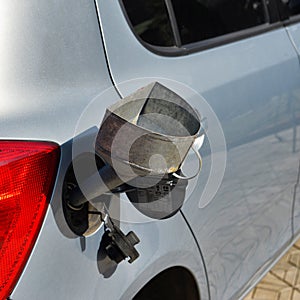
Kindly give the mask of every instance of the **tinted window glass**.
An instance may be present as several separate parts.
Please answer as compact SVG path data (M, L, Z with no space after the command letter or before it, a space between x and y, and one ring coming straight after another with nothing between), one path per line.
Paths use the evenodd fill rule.
M288 15L292 16L295 15L300 14L300 0L282 0L283 5L285 5Z
M263 0L172 0L181 38L183 44L200 41L252 27L265 23L265 9Z
M136 33L145 41L153 45L162 46L171 46L175 45L174 39L170 22L164 0L122 0L129 18Z

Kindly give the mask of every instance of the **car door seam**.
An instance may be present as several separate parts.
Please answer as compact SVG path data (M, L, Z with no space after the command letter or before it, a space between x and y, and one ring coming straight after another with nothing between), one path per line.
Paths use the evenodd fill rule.
M300 159L299 161L298 171L297 174L297 178L296 182L294 186L293 196L292 211L292 234L294 237L295 231L294 226L294 222L295 206L297 190L299 186L300 182Z
M101 20L100 17L100 13L98 5L97 0L94 0L94 3L97 17L99 29L100 35L104 53L106 63L110 79L115 90L120 98L123 98L121 93L119 89L118 89L114 79L113 76L109 61L107 50L103 33Z
M211 300L210 285L208 277L208 273L204 259L204 257L200 246L190 224L189 223L182 210L181 209L179 210L184 220L188 227L189 231L190 231L197 246L201 259L203 263L204 270L207 283L208 290L208 294L209 300Z
M293 47L296 52L298 57L299 63L300 65L300 51L297 46L294 40L294 39L291 34L287 27L285 27L285 29L287 33L289 39Z

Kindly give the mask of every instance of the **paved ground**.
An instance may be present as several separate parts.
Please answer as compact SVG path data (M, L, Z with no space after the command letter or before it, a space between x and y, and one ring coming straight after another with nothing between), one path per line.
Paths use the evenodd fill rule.
M300 300L300 239L289 251L274 267L248 295L244 300Z

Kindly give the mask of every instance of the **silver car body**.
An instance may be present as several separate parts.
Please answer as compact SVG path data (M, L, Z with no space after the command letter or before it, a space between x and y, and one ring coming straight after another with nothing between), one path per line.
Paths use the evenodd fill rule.
M12 1L0 4L0 49L1 139L43 140L56 142L61 145L61 160L51 203L37 241L25 268L12 294L10 299L130 299L154 276L173 266L180 266L189 270L195 277L202 299L236 299L242 297L284 252L300 234L300 199L296 184L299 170L300 50L300 28L298 24L278 28L231 43L183 56L171 57L155 54L141 44L131 30L118 1L97 0L65 1ZM156 79L179 93L181 89L201 95L205 101L197 102L192 96L189 101L207 120L210 143L216 145L213 162L210 155L203 157L203 169L199 177L190 183L192 188L180 212L168 219L148 222L131 222L131 215L136 216L135 208L123 202L124 208L121 212L121 227L124 232L134 230L141 240L137 247L141 257L132 264L122 262L110 278L105 278L98 272L97 253L103 228L88 238L83 252L80 239L73 234L65 222L61 204L63 179L74 155L72 151L73 137L80 145L78 152L89 152L93 147L94 138L107 106ZM224 176L214 197L207 202L204 193L212 177L224 171ZM223 133L209 135L220 123ZM195 157L191 157L189 171L193 172Z

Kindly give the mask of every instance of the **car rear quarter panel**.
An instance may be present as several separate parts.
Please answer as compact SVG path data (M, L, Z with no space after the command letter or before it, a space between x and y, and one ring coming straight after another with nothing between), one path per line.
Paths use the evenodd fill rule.
M94 2L90 0L70 1L40 1L34 0L21 2L13 0L0 5L0 139L48 140L60 143L62 152L60 166L53 197L38 239L25 269L11 297L13 299L121 299L129 299L152 277L165 268L175 265L181 265L188 268L202 285L202 299L208 299L207 282L197 246L180 213L168 220L143 224L122 223L120 228L126 232L133 229L142 241L137 247L141 257L131 265L126 262L121 263L114 274L109 278L105 278L98 272L97 253L103 231L103 227L93 236L86 238L86 246L84 251L79 240L68 228L63 217L61 205L63 179L73 157L72 144L74 135L85 132L78 138L84 146L79 151L90 151L93 147L94 138L107 106L118 100L119 96L112 86L105 59ZM105 90L105 97L100 97ZM88 116L84 114L88 110Z

